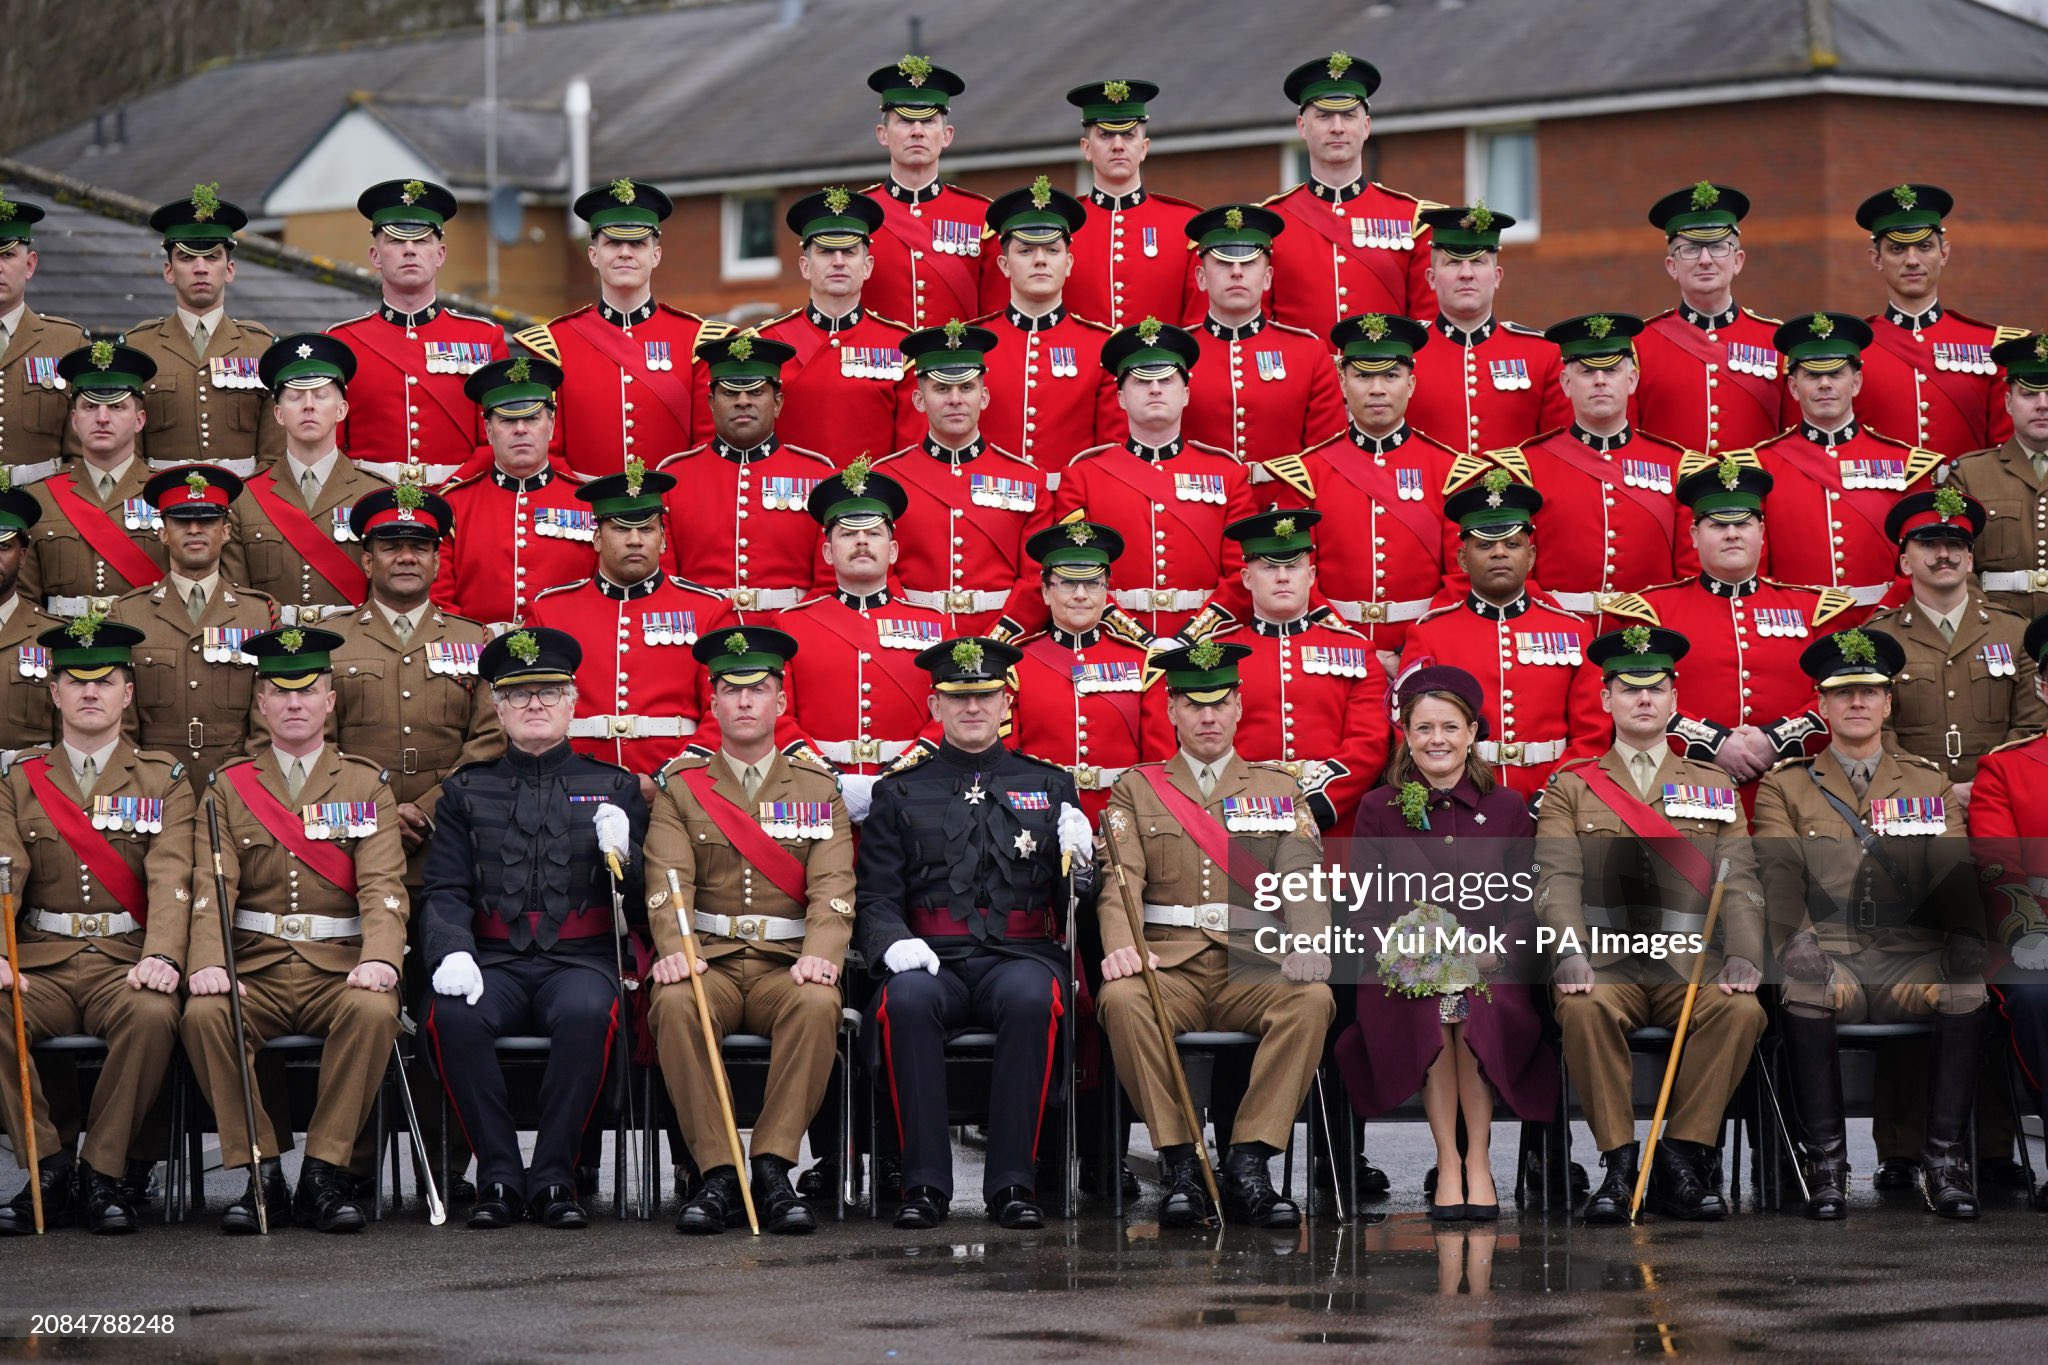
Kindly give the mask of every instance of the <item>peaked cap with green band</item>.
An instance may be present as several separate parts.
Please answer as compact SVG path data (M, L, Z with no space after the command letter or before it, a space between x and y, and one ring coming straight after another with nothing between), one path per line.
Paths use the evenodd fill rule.
M908 496L903 487L890 477L874 472L868 459L862 456L850 464L835 477L822 480L813 488L807 500L807 508L815 520L828 529L843 522L857 529L899 521L908 507Z
M380 232L400 240L414 240L441 233L447 221L457 215L458 205L453 192L433 182L411 179L380 182L363 191L357 202L358 213L368 219L373 233Z
M1701 242L1717 241L1732 234L1750 209L1750 201L1742 192L1730 186L1702 180L1662 197L1648 211L1648 220L1665 233L1667 240L1682 237Z
M1800 666L1821 690L1857 685L1887 687L1906 666L1906 656L1903 648L1894 637L1882 631L1865 627L1833 632L1810 644L1801 654Z
M0 546L9 543L35 526L41 517L41 503L26 489L9 486L0 489Z
M933 691L953 695L994 692L1010 686L1010 671L1023 657L1022 650L990 637L961 637L944 641L917 653L915 665L931 674Z
M1254 653L1249 646L1225 643L1210 638L1154 655L1148 663L1162 671L1168 691L1185 694L1194 703L1207 705L1222 700L1241 684L1238 662Z
M1000 339L995 332L954 319L942 326L919 329L902 338L898 346L916 374L946 378L957 374L962 378L986 369L986 354L995 348Z
M1953 210L1954 199L1945 189L1929 184L1903 183L1872 195L1861 203L1856 210L1856 222L1875 239L1887 239L1908 245L1921 241L1941 230L1944 218Z
M2048 333L2030 333L2001 342L1992 348L1990 354L1992 361L2003 368L2005 378L2008 383L2031 392L2048 391Z
M1227 259L1245 259L1271 251L1274 239L1286 229L1284 216L1270 210L1248 204L1225 204L1193 215L1184 226L1184 233L1200 253Z
M491 640L479 654L478 675L496 689L523 683L539 685L572 683L583 658L582 647L575 637L558 629L536 626L528 626Z
M1285 78L1284 87L1287 98L1298 109L1311 102L1324 109L1341 110L1365 104L1381 84L1381 73L1370 63L1340 50L1295 67Z
M1110 132L1126 131L1149 119L1147 103L1159 95L1160 87L1152 82L1135 79L1112 79L1074 87L1066 93L1065 100L1080 109L1082 126L1099 126Z
M663 495L675 487L676 477L646 469L644 462L635 458L628 461L624 471L587 482L576 489L574 496L590 505L597 521L611 521L630 526L644 525L654 520L663 510Z
M56 372L73 390L95 401L114 402L131 394L140 395L157 372L157 365L148 354L122 344L102 340L71 350L57 361Z
M1677 673L1677 663L1690 650L1687 637L1669 628L1638 623L1599 635L1586 648L1586 658L1601 669L1604 677L1620 679L1631 686L1651 686Z
M799 199L785 214L785 223L804 245L816 241L827 248L843 248L869 241L885 222L884 211L873 198L840 186L833 186Z
M867 79L868 86L880 96L880 107L914 120L926 119L948 109L950 98L963 94L967 85L958 74L932 64L928 57L912 54L872 72Z
M44 630L36 638L36 643L50 652L50 666L53 671L69 673L80 681L93 681L105 676L116 666L132 666L132 650L146 639L144 632L136 628L108 620L105 611L95 609L63 625Z
M1577 361L1595 368L1609 368L1634 354L1632 338L1643 331L1645 323L1639 317L1624 313L1602 313L1577 316L1557 323L1543 330L1544 338L1558 345L1561 359L1566 362Z
M622 177L587 191L574 200L572 211L590 226L593 233L601 233L620 241L637 240L658 234L659 225L673 213L673 202L668 195L653 185Z
M709 381L723 387L739 390L752 389L767 381L780 381L783 367L798 354L793 346L763 337L753 331L740 331L700 342L694 349L695 357L706 364Z
M1792 317L1778 327L1773 335L1774 345L1791 368L1804 368L1817 373L1832 371L1851 363L1860 364L1861 353L1875 341L1873 331L1861 318L1845 313L1821 312Z
M344 637L334 632L314 627L291 626L263 632L246 639L241 650L257 659L257 677L290 690L297 690L311 685L319 675L333 671L331 653L343 645Z
M1533 487L1515 479L1508 469L1497 467L1445 498L1445 516L1459 526L1461 536L1469 534L1483 540L1502 540L1532 527L1534 513L1543 505L1543 496Z
M1399 364L1413 364L1415 353L1430 341L1430 328L1425 324L1396 314L1362 314L1342 319L1331 330L1328 341L1339 354L1341 364L1365 373L1383 372Z
M287 388L314 388L331 381L344 389L354 376L357 366L356 356L347 343L326 333L298 333L279 338L268 347L259 361L259 376L267 391L276 394Z
M1134 373L1141 379L1164 378L1169 371L1178 371L1184 376L1191 372L1200 356L1199 344L1189 332L1149 316L1140 322L1118 329L1103 343L1101 365L1119 380Z
M509 418L529 417L554 401L565 376L560 366L539 356L519 355L487 363L467 377L463 387L464 395L486 412Z
M1030 536L1025 545L1026 553L1057 578L1078 581L1092 580L1107 573L1110 565L1123 553L1125 543L1120 533L1106 525L1085 520L1079 512Z
M1706 519L1729 523L1737 523L1762 513L1765 498L1775 485L1773 476L1755 464L1727 455L1716 462L1682 477L1676 488L1677 499L1692 512L1695 520Z
M784 631L757 625L748 625L741 628L701 635L692 647L693 658L704 665L714 679L721 678L740 686L750 685L768 676L782 676L787 664L798 652L798 641Z
M1239 519L1226 525L1223 532L1226 538L1240 543L1244 560L1262 559L1279 564L1291 563L1313 550L1312 528L1322 519L1323 513L1312 510L1275 509Z
M999 238L1006 239L1013 236L1027 243L1043 243L1071 238L1086 221L1085 209L1075 197L1052 187L1047 176L1039 176L1031 186L1006 193L995 199L985 212L985 223Z
M1454 259L1476 259L1487 254L1499 252L1501 233L1517 223L1513 216L1491 208L1482 201L1468 206L1449 206L1423 210L1417 215L1419 222L1431 229L1430 246Z
M40 205L11 199L0 192L0 245L16 241L27 243L32 241L34 224L45 218L46 212Z
M233 248L235 233L247 226L248 216L241 208L218 197L218 183L195 185L191 196L159 207L150 215L149 226L161 235L165 246L183 248L187 254L203 256L222 246Z

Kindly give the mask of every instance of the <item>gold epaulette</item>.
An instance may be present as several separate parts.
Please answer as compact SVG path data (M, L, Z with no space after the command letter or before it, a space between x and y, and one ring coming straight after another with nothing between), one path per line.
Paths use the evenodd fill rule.
M513 340L526 349L558 366L562 363L560 349L547 324L540 323L521 330L513 335Z
M1604 597L1600 603L1600 609L1604 613L1642 621L1654 625L1661 625L1661 619L1653 606L1636 593L1619 593Z
M1312 478L1300 453L1293 453L1258 462L1270 473L1293 488L1306 498L1312 499L1316 496Z

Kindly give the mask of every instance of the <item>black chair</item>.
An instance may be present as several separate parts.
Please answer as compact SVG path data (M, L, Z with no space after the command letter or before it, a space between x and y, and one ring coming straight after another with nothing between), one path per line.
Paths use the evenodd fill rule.
M54 1036L31 1044L32 1055L68 1061L82 1082L90 1075L93 1084L81 1084L79 1098L81 1110L89 1112L92 1089L107 1060L108 1046L105 1039L94 1035L75 1034ZM163 1222L169 1223L183 1216L182 1202L173 1195L179 1188L182 1142L181 1115L186 1099L184 1066L175 1057L167 1081L171 1118L166 1165Z
M628 1216L626 1156L634 1139L627 1125L625 1105L614 1104L614 1193L611 1207L615 1217L622 1220ZM546 1065L553 1041L545 1036L509 1036L496 1039L495 1050L500 1064L540 1067ZM445 1133L451 1117L445 1087L441 1094L443 1150L437 1154L436 1163L445 1197L448 1179ZM621 1050L626 1073L618 1079L621 1086L631 1087L639 1083L634 1073L641 1070L631 1061L629 1035L623 1030L613 1046ZM532 1113L531 1107L520 1108L520 1101L531 1089L508 1086L508 1097L512 1102L515 1121L522 1128L532 1126L525 1121ZM645 1207L645 1196L635 1202L636 1211Z

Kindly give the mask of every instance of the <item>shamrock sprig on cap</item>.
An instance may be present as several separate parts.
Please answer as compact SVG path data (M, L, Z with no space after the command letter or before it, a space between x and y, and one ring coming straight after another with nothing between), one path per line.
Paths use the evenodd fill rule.
M16 215L17 207L13 201L7 199L4 195L0 195L0 221L12 221Z
M1340 79L1354 63L1354 59L1348 54L1340 50L1331 53L1327 63L1328 78L1332 80Z
M1034 179L1029 190L1030 200L1034 208L1042 210L1048 207L1051 201L1052 185L1049 176L1041 175Z
M962 344L968 325L960 319L954 318L947 321L942 328L946 339L945 344L950 349L958 349Z
M1816 313L1810 321L1810 332L1816 337L1824 339L1832 335L1835 325L1832 318L1824 313Z
M1712 208L1718 203L1720 196L1720 189L1709 181L1703 179L1695 183L1691 190L1690 207L1696 211Z
M1137 326L1137 333L1141 340L1149 344L1156 341L1162 330L1163 324L1157 317L1148 315Z
M86 647L91 646L97 633L107 619L106 611L99 608L93 608L70 622L66 628L66 635Z
M208 184L195 184L190 200L195 222L209 222L219 210L221 202L218 193L220 187L218 181Z
M1130 87L1127 82L1120 80L1112 80L1104 83L1103 88L1103 94L1106 101L1112 103L1124 103L1130 98Z
M413 512L424 506L427 494L425 489L417 483L406 481L397 485L394 491L395 505L404 513Z
M298 627L292 627L284 630L278 636L279 642L286 652L295 654L301 651L305 643L304 633Z
M1652 637L1650 627L1638 624L1626 628L1622 634L1623 646L1631 652L1637 654L1647 654L1650 648Z
M728 354L732 360L744 362L751 358L753 350L753 342L750 337L743 335L733 339L728 346Z
M1918 197L1917 190L1910 184L1902 184L1892 189L1891 194L1895 202L1901 209L1910 210L1916 206Z
M726 653L733 655L744 655L750 652L750 646L747 637L741 632L736 631L729 634L723 642Z
M643 459L636 456L627 461L623 470L627 483L628 496L637 497L640 493L647 470Z
M1943 520L1963 515L1967 507L1962 494L1953 487L1944 485L1936 491L1933 505L1936 512Z
M1290 537L1295 534L1297 525L1296 520L1290 516L1278 519L1274 524L1273 529L1274 534L1279 537Z
M1503 504L1502 494L1512 481L1512 476L1508 470L1496 467L1485 474L1482 479L1482 487L1489 493L1488 506L1497 508Z
M635 202L637 191L633 181L629 177L612 180L609 187L612 198L623 204L631 204Z
M506 372L506 380L510 383L518 384L528 382L531 377L531 367L527 358L522 356L517 358L512 361Z
M1215 640L1205 638L1190 649L1188 653L1188 660L1196 668L1202 670L1214 669L1222 663L1223 657L1222 647Z
M1369 340L1376 341L1382 340L1388 334L1389 324L1384 314L1372 313L1363 316L1360 322L1360 329Z
M1839 652L1845 661L1854 665L1874 665L1877 660L1876 647L1869 637L1860 630L1850 629L1840 635L1838 645Z
M857 496L864 494L867 480L872 468L872 461L864 453L848 465L841 473L840 480L845 487Z
M210 486L209 481L204 473L197 471L192 471L185 476L184 482L190 492L195 496L203 495Z
M1720 460L1717 467L1719 480L1725 489L1733 490L1738 486L1740 478L1740 462L1732 455L1725 455Z
M1613 318L1603 315L1596 315L1587 320L1586 327L1588 334L1595 339L1606 339L1611 334L1614 324Z
M1460 220L1460 226L1466 230L1483 232L1491 230L1494 218L1494 214L1482 200L1477 200Z
M951 659L955 666L964 670L977 671L981 668L984 657L984 649L980 644L972 640L963 640L956 643L951 652Z
M508 651L524 664L531 665L536 662L540 654L540 645L530 631L521 630L510 636L507 641Z
M413 179L405 182L401 188L401 202L409 207L426 194L426 187L423 181L417 179Z
M1095 539L1095 533L1090 525L1083 521L1078 521L1069 525L1067 529L1067 536L1071 543L1077 546L1087 545Z
M103 340L92 343L89 353L89 359L94 368L107 371L114 359L114 344Z
M850 204L851 193L843 186L831 186L824 191L824 201L827 211L834 216L844 214Z
M914 88L921 88L935 68L927 57L908 53L896 63L897 72Z
M1233 231L1242 229L1244 225L1244 215L1240 208L1233 207L1226 210L1224 220L1226 228Z

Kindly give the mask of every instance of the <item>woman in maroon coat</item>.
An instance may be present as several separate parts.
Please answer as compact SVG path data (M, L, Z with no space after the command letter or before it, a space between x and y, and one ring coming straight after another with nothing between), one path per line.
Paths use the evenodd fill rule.
M1361 799L1346 867L1351 876L1411 874L1398 901L1387 890L1353 907L1352 927L1362 933L1389 925L1427 897L1475 934L1499 925L1509 953L1479 957L1492 997L1466 992L1470 1012L1459 1022L1443 1022L1439 997L1410 998L1394 994L1373 974L1357 986L1356 1021L1339 1034L1334 1051L1355 1111L1367 1118L1386 1112L1420 1091L1437 1149L1438 1179L1431 1214L1442 1219L1492 1219L1499 1215L1488 1144L1495 1092L1525 1120L1546 1120L1554 1110L1560 1075L1530 986L1534 919L1532 862L1535 825L1520 794L1497 785L1475 745L1484 735L1484 701L1478 680L1460 668L1428 665L1403 678L1397 694L1402 737L1389 764L1389 782ZM1412 895L1415 873L1434 884L1426 896ZM1458 1128L1462 1110L1468 1150L1459 1153Z

